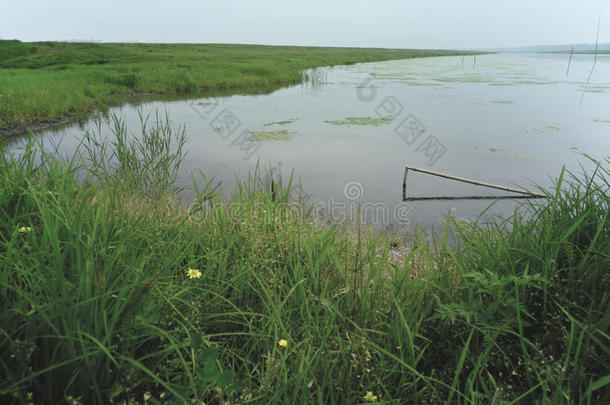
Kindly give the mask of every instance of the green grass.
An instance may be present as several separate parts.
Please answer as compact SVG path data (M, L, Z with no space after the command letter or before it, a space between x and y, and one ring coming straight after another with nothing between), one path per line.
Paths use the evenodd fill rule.
M52 122L66 116L81 118L95 109L102 109L125 100L127 96L142 94L164 94L171 93L209 95L231 92L268 91L300 82L305 69L323 66L419 57L464 54L458 51L304 47L207 44L166 44L72 43L48 42L26 43L0 40L0 130L36 123Z
M149 119L137 138L127 136L123 121L115 118L115 136L107 139L96 133L87 133L77 154L63 159L31 142L23 155L0 157L0 397L4 403L133 403L137 402L178 403L193 402L218 403L362 403L369 390L382 403L456 403L460 404L563 403L601 404L610 401L610 271L610 159L584 177L562 173L546 203L529 203L530 216L515 216L489 226L454 222L463 243L450 247L446 233L430 244L414 237L409 254L400 265L388 259L389 249L398 243L395 237L318 225L308 217L306 206L289 204L290 177L270 191L270 180L255 172L224 205L209 180L194 177L197 199L187 207L175 203L173 180L182 160L183 132L173 132L163 118ZM187 278L188 268L201 270L201 278Z

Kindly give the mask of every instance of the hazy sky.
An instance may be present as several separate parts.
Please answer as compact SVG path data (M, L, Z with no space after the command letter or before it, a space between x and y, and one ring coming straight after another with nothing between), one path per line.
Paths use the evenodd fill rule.
M372 1L350 0L310 0L306 1L276 0L173 0L169 1L135 0L74 1L70 0L0 0L0 39L14 38L26 41L79 39L109 41L170 42L201 42L385 47L408 48L467 48L502 47L541 44L588 43L595 42L598 14L601 9L600 42L610 42L610 0L384 0Z

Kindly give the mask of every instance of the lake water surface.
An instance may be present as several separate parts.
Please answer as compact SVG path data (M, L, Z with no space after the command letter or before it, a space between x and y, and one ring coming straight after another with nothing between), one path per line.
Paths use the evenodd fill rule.
M579 172L579 164L591 167L583 152L601 160L610 154L610 55L599 56L590 83L586 85L594 55L574 55L567 75L568 54L492 54L473 57L442 57L360 64L314 70L303 84L264 94L129 104L109 110L126 118L128 128L139 128L138 108L145 114L156 111L167 112L173 124L185 126L188 134L188 156L180 179L181 185L192 186L191 173L201 170L209 177L222 181L224 193L230 192L237 178L245 178L257 163L279 170L284 175L294 171L296 181L311 200L341 211L360 204L373 207L369 220L380 225L408 222L430 228L439 226L448 212L459 218L476 218L493 200L417 201L402 203L402 177L405 164L502 185L533 188L533 183L548 188L563 166ZM507 195L503 192L415 173L409 173L407 195L417 196ZM40 137L60 143L60 151L70 153L84 129L76 124L42 132ZM516 203L511 200L501 200L486 213L510 215ZM102 121L102 130L110 134L109 121ZM18 139L11 147L18 148L24 142ZM95 126L90 120L84 127Z

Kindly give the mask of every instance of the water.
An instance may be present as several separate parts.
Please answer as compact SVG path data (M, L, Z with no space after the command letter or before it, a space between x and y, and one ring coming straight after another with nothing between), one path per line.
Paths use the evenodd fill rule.
M222 182L225 193L230 192L237 178L245 178L257 163L287 175L292 169L302 190L338 220L351 217L357 205L364 205L368 221L380 225L408 223L429 228L439 228L448 212L459 218L475 219L493 202L489 200L426 201L402 203L402 177L405 163L411 165L496 184L533 188L533 183L548 188L563 166L576 171L592 165L581 153L600 159L610 155L610 55L600 55L589 85L585 85L594 55L574 55L568 77L566 71L569 55L543 54L495 54L476 56L424 58L319 69L309 73L310 78L301 85L282 89L266 95L236 95L228 97L129 104L109 111L125 116L129 127L138 128L138 107L144 112L167 111L173 124L186 126L189 137L188 156L179 182L188 187L192 185L191 173L200 171ZM409 173L407 195L417 196L507 195L502 192L415 173ZM69 154L84 130L77 124L40 133L45 140L61 141L59 150ZM516 204L511 200L502 200L486 211L486 215L509 215ZM239 137L246 131L259 132L259 138L283 138L250 143ZM105 121L101 127L109 134L109 125ZM396 129L403 121L411 126ZM417 126L425 131L413 131ZM354 122L365 125L347 125Z

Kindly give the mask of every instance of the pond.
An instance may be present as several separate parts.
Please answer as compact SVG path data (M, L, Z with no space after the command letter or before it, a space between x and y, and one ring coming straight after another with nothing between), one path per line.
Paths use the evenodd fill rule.
M191 173L200 171L222 182L224 193L230 193L236 178L246 178L257 164L288 175L292 170L300 190L330 213L339 211L339 219L349 218L357 206L363 207L369 222L380 226L410 223L430 229L440 227L448 212L460 219L476 219L494 200L413 201L402 203L402 179L405 164L495 184L535 189L535 184L548 188L564 166L577 172L593 165L583 154L602 159L610 154L610 55L599 55L589 84L587 80L593 63L593 55L574 55L567 73L569 54L490 54L477 56L424 58L317 69L309 72L302 84L266 94L137 103L111 108L109 112L125 116L128 128L139 128L138 109L144 113L167 112L174 126L185 125L188 136L187 157L179 182L189 188L192 184ZM417 173L409 173L407 195L413 197L421 196L508 195L504 192ZM82 125L74 124L41 132L39 136L60 144L60 151L69 153L83 133ZM495 202L485 215L510 215L516 203L513 199ZM101 129L110 134L110 123L105 119ZM23 140L12 142L12 148L19 148ZM193 195L187 191L182 197L189 199ZM96 126L92 119L84 127Z

